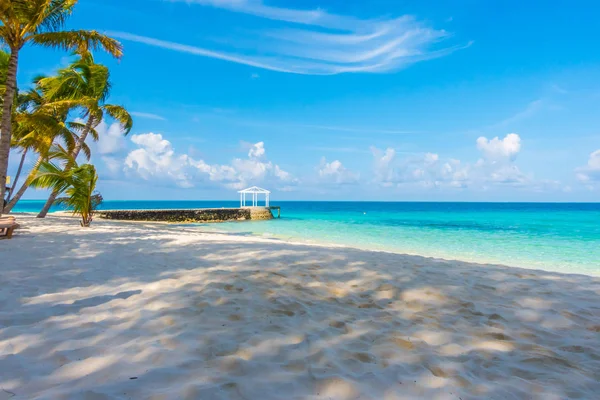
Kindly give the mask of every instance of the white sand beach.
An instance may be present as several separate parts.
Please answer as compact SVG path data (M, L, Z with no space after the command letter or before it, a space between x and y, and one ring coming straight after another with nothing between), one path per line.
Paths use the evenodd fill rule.
M0 400L9 399L169 399L438 399L597 399L600 392L600 278L572 275L334 247L304 245L247 236L203 233L200 228L153 224L95 221L91 229L80 228L74 219L52 215L44 220L18 215L22 227L11 240L0 241Z

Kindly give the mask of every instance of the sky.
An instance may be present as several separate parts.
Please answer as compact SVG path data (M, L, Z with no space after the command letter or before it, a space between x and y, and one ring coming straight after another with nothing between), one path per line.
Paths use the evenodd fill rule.
M134 129L125 137L114 121L104 120L99 127L101 141L91 145L100 177L98 188L106 199L234 200L238 189L256 185L272 190L272 200L484 201L600 201L600 56L597 28L600 6L597 1L429 0L295 0L80 0L67 27L95 29L120 40L124 47L124 57L118 61L100 53L95 58L111 68L112 91L108 103L124 105L134 117ZM18 78L22 89L38 74L51 74L73 60L64 52L30 47L23 49ZM11 153L10 170L16 170L18 154ZM44 193L31 190L25 197L42 198Z

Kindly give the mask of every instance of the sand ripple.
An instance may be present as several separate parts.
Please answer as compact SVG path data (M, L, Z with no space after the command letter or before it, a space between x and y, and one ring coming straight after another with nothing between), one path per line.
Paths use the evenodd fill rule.
M202 233L191 228L100 222L88 230L77 228L73 220L55 217L42 221L22 217L24 229L14 240L0 242L0 398L31 399L261 399L535 399L596 398L600 390L600 280L594 278L338 248L314 247L246 237Z

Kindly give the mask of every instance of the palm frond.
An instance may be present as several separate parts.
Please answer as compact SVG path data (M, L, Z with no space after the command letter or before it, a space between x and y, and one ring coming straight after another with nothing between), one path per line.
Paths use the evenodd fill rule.
M67 124L71 130L72 130L75 132L80 132L85 129L86 124L83 123L78 121L71 121L67 123Z
M8 69L10 57L10 54L0 49L0 107L3 103L4 94L6 90L6 85Z
M89 127L89 131L87 124L80 122L74 121L76 122L70 122L68 123L71 130L77 134L78 135L80 135L87 130L88 130L88 134L91 135L94 141L98 141L99 139L99 135L97 131L94 126Z
M47 103L42 106L42 109L46 112L54 112L58 113L63 112L69 110L73 110L80 109L82 118L86 118L91 111L98 113L97 104L95 100L91 98L87 97L76 99L70 99L58 100Z
M95 126L94 126L89 129L88 133L92 138L93 141L96 142L99 140L99 136L98 132L95 128ZM97 127L97 124L96 125Z
M3 50L0 50L0 84L5 86L6 82L8 69L10 57L9 53Z
M56 76L47 77L39 80L38 84L45 96L51 101L58 99L73 99L83 96L87 83L85 77L85 70L77 69L70 67L68 68L60 69Z
M11 30L5 25L0 25L0 44L1 44L9 48L13 48L11 46L11 40L13 36ZM2 11L0 11L0 14L2 14ZM1 15L0 18L1 20Z
M19 21L18 14L19 8L23 8L26 4L23 0L19 2L15 1L6 1L2 0L4 1L0 1L0 20L6 28L4 31L10 31L10 27L15 25L15 21ZM10 37L3 37L7 33L2 32L3 39L10 39Z
M58 160L62 166L69 164L76 167L77 165L75 160L69 151L59 144L54 143L47 155L47 160Z
M62 31L38 33L32 35L31 40L36 44L48 47L62 49L68 51L72 50L80 54L86 54L93 50L102 49L117 58L122 57L122 46L120 42L96 31L78 30L73 30L69 31Z
M40 88L37 82L43 77L37 77L33 80L36 87L29 89L25 91L20 91L18 95L18 110L24 112L30 110L34 110L38 108L46 101Z
M39 167L35 176L31 182L31 187L36 188L52 189L54 191L61 193L65 192L73 182L70 171L66 172L56 164L50 161L40 161Z
M68 188L64 191L67 197L58 198L58 204L65 206L75 214L79 214L82 220L80 225L88 227L91 222L95 211L102 201L102 196L95 192L98 176L95 167L90 164L84 164L70 171Z
M78 66L80 68L86 67L90 73L87 78L88 86L86 95L92 97L99 99L100 103L106 101L110 92L111 85L110 82L110 71L105 65L99 64L95 64L92 59L90 64L88 60L84 64L83 59Z
M78 0L46 0L39 3L45 3L44 7L40 9L35 20L32 20L31 26L35 28L36 33L47 31L53 32L62 28L72 13L74 7Z
M133 126L133 119L129 113L124 107L116 105L106 105L102 108L104 108L107 114L117 121L122 127L126 136L131 130Z
M89 146L84 142L83 141L81 148L81 152L82 150L87 161L89 161L91 158L91 150Z

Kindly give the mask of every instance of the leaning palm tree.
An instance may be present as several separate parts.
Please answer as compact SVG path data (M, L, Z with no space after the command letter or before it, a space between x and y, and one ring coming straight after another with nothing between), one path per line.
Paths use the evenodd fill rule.
M94 31L82 30L62 30L65 24L78 0L0 0L0 40L10 51L6 81L6 86L3 94L2 111L0 126L0 199L4 198L12 132L11 119L13 104L12 100L16 94L18 64L20 51L27 44L37 45L68 50L73 50L79 53L84 53L101 48L116 57L122 57L122 47L119 42L107 36Z
M9 192L7 202L4 208L3 213L9 213L24 194L37 172L37 167L42 162L48 159L52 144L63 143L70 152L75 148L77 133L83 129L84 125L78 122L67 122L68 110L53 110L44 107L48 103L39 86L40 77L35 79L36 87L19 95L19 106L13 117L13 147L21 150L21 158L12 187ZM18 190L14 191L18 182L27 152L37 153L38 159L27 178ZM90 150L85 144L82 149L89 161L90 155Z
M30 186L32 181L36 175L39 167L42 162L46 161L51 157L50 152L51 146L60 142L65 143L70 152L74 146L74 138L78 129L77 123L71 122L65 123L47 116L34 122L32 126L28 126L24 128L17 128L16 135L22 129L26 130L25 136L18 141L17 146L22 149L20 167L17 171L13 185L9 193L9 197L7 203L4 208L3 213L9 213L19 201ZM25 156L28 151L32 151L37 153L37 160L27 177L18 190L14 191L20 175ZM84 144L83 149L87 159L89 160L91 151L88 146Z
M132 117L123 106L106 104L110 89L110 76L108 68L103 65L95 63L91 53L81 55L73 64L68 67L60 70L56 76L43 79L39 82L44 94L50 101L48 108L60 110L79 110L81 119L86 122L82 129L73 151L71 157L76 160L90 133L94 140L99 140L95 129L102 121L105 115L109 116L120 124L125 135L129 133L133 125ZM53 191L37 218L44 218L52 205L58 194ZM65 168L70 169L71 165L67 164Z
M59 122L48 115L44 115L39 112L39 108L44 102L43 96L36 81L42 78L37 76L33 81L38 87L18 94L15 106L17 110L13 110L11 148L21 150L21 159L11 188L8 193L7 202L9 203L22 171L27 154L31 151L36 149L49 148L52 141L46 145L47 140L47 135L40 135L41 131L46 131L50 123Z
M59 146L55 146L53 150L53 158L57 159L72 166L69 170L51 161L42 162L38 169L38 173L32 181L31 186L37 188L49 188L60 194L65 193L66 197L58 198L55 203L65 206L72 211L74 215L79 215L81 218L81 227L89 227L93 219L94 214L102 199L101 195L95 192L96 185L98 177L95 167L91 164L85 164L78 166L72 158L69 153Z

